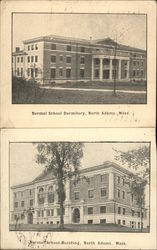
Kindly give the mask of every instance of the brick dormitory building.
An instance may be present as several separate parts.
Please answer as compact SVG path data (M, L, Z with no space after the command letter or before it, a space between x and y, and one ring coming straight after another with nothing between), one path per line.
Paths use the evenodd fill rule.
M89 40L64 37L61 36L49 35L23 41L23 50L16 46L16 51L12 53L12 75L19 77L24 77L27 79L36 79L40 84L61 83L72 81L106 81L111 82L114 80L127 82L128 81L140 81L146 80L146 51L138 48L135 48L117 43L109 38L96 40L90 39Z
M67 182L65 186L66 188L66 199L64 202L64 224L104 224L111 223L125 226L136 229L140 229L141 225L141 212L139 206L137 205L136 198L131 195L129 187L124 180L124 176L128 176L131 172L116 164L108 161L101 165L85 168L80 170L80 176L88 177L88 182L86 178L80 178L79 182L74 184L73 180ZM11 197L10 220L10 224L16 224L17 219L18 217L18 223L29 224L58 224L60 219L60 211L56 189L55 180L52 175L52 172L44 172L31 182L11 187ZM149 215L147 209L144 208L142 214L143 220L143 227L145 228L149 226Z

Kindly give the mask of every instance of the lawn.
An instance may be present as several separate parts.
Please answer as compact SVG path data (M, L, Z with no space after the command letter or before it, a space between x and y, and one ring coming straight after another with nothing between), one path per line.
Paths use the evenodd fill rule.
M70 82L59 84L59 83L54 85L60 87L77 88L94 89L108 89L113 90L114 84L114 82L103 82L95 81L97 82L91 81L87 82ZM147 87L147 85L145 81L140 81L142 82L117 82L115 83L117 91L118 90L129 90L142 91L146 91Z
M146 104L146 94L144 93L123 93L117 92L116 96L114 96L112 91L110 92L87 91L77 90L66 90L60 89L62 90L54 89L45 89L39 88L39 86L38 85L31 82L26 81L22 79L17 79L17 78L13 80L12 97L12 103L15 104ZM142 88L144 87L143 85Z
M28 224L24 225L24 224L22 225L17 225L17 226L16 230L19 231L55 231L76 232L140 232L140 230L134 229L128 228L130 227L125 227L120 225L112 224L91 224L93 225L85 224L81 224L73 225L75 224L68 225L64 225L64 229L60 229L58 225L54 224L55 225L37 224ZM10 231L15 231L15 225L10 225ZM148 230L147 229L143 229L143 232L148 232Z

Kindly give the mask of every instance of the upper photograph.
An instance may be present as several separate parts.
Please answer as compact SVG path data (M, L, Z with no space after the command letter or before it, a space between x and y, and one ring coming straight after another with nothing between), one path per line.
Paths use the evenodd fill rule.
M12 104L147 104L147 15L143 14L91 14L35 13L21 13L12 13Z

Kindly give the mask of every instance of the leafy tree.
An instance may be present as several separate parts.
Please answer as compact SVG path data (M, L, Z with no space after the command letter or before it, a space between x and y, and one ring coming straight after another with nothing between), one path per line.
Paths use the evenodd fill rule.
M37 149L36 161L38 164L42 164L45 168L45 171L52 171L52 173L56 180L57 191L59 204L60 204L60 227L63 228L64 222L64 202L66 197L65 190L65 185L66 181L72 178L76 179L79 174L79 168L81 164L81 159L83 156L83 143L67 142L54 142L50 143L46 142L47 143L39 143L35 144Z
M143 146L139 148L126 151L122 151L113 149L115 153L115 160L120 162L123 164L121 165L126 165L130 168L136 170L136 174L131 174L128 176L124 176L125 184L126 182L129 186L131 195L135 198L138 205L140 209L141 225L141 232L143 228L143 213L145 210L145 193L146 185L149 184L149 171L150 151L149 146Z

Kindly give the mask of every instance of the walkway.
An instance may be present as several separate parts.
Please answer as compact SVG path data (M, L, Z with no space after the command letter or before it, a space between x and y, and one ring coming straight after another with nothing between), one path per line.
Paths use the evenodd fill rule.
M59 90L63 90L74 91L74 90L78 91L93 92L113 92L113 89L92 89L78 88L74 88L58 87L42 86L40 86L40 88L49 89ZM120 90L116 89L116 92L122 93L126 93L139 94L146 94L146 91L142 91L126 90Z

